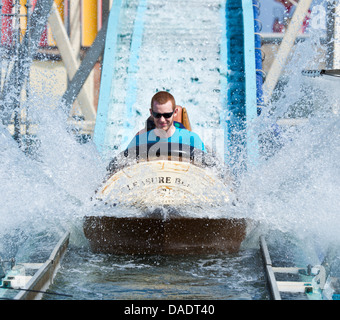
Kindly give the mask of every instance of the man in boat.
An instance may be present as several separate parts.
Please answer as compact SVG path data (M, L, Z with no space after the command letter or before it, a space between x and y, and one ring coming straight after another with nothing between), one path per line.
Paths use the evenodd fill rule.
M147 122L147 127L139 132L137 134L132 140L128 146L128 149L152 143L165 142L179 144L189 146L202 151L206 153L206 149L200 137L195 133L188 130L179 122L174 121L179 111L174 98L169 92L161 91L154 95L151 101L150 116Z
M176 104L174 97L168 92L162 91L155 94L151 100L150 117L148 118L146 128L138 132L129 144L127 148L123 153L125 157L132 159L137 158L142 155L150 157L157 156L170 156L175 158L183 156L201 163L205 163L205 155L207 151L205 146L200 137L195 133L189 130L180 122L174 120L178 114L179 108ZM116 170L120 165L120 161L115 156L109 164L107 168L110 174ZM190 123L185 124L190 128Z

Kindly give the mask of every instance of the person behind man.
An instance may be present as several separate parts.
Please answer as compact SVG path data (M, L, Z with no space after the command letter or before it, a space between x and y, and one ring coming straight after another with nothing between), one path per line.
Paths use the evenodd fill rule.
M148 131L144 130L138 133L132 140L128 146L128 149L147 144L159 142L166 142L186 145L206 152L206 149L201 139L197 134L177 125L174 121L175 116L177 115L178 111L174 97L169 93L165 91L160 91L152 97L150 110L151 120L154 124L155 128Z

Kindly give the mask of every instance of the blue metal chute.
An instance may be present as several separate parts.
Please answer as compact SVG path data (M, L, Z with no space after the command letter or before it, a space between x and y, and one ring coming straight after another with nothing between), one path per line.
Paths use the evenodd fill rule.
M221 36L219 54L221 63L220 76L220 94L221 110L220 123L224 133L224 158L226 163L231 166L235 164L245 168L249 165L256 163L258 154L257 138L251 127L252 120L256 118L261 100L262 81L256 71L262 69L261 52L257 50L259 43L257 19L256 0L226 0L225 5L221 5L219 19L216 24L221 24L224 29ZM126 9L123 0L117 0L113 4L110 14L105 48L96 124L94 132L94 141L100 153L105 157L120 148L126 146L135 133L137 90L142 84L138 79L140 52L143 45L144 22L151 16L146 14L147 9L146 0L134 1L133 12L129 15L124 13ZM115 77L125 77L124 87L118 88ZM119 68L127 71L124 75L114 75ZM126 65L117 66L123 58L127 61ZM126 22L127 17L132 21Z
M257 78L256 71L257 67L257 56L255 50L257 44L255 38L253 1L249 0L227 0L226 5L227 62L228 76L227 98L223 122L225 129L225 150L227 150L224 161L234 168L237 164L237 171L242 171L248 166L256 163L258 155L258 146L256 134L252 129L250 124L257 115L257 106L258 94L260 91L260 83Z
M119 0L114 2L110 12L105 48L97 115L96 123L94 133L94 141L98 150L104 158L119 148L118 144L126 146L133 134L135 116L134 107L136 100L138 84L137 79L139 53L142 42L144 23L144 14L147 8L147 4L146 0L139 0L131 32L131 44L124 44L130 47L129 56L126 74L126 87L123 92L117 93L115 78L117 75L118 64L122 57L121 47L124 46L121 42L126 35L124 30L124 24L127 24L125 16L127 7L122 0Z
M123 146L126 146L133 137L133 132L130 130L134 128L134 104L136 103L136 99L138 86L136 75L138 71L138 67L139 53L142 43L142 39L144 26L144 17L147 6L147 0L140 0L137 11L132 38L131 47L130 51L131 51L129 62L128 71L127 89L126 100L126 117L124 123L124 131L122 143Z
M105 38L106 39L102 72L100 90L96 122L94 132L94 141L99 152L103 154L107 153L108 142L107 144L108 128L108 119L111 95L111 85L114 74L113 72L115 65L117 50L119 19L122 1L120 0L116 0L113 4L110 13L108 24L107 34L111 36Z

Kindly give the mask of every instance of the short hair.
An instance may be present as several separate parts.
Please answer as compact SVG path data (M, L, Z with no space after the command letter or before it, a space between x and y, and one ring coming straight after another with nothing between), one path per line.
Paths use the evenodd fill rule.
M171 101L173 110L175 110L176 107L176 103L174 97L169 92L165 91L159 91L152 97L151 103L151 107L152 111L153 109L154 102L157 102L159 104L164 104L168 102L169 101Z

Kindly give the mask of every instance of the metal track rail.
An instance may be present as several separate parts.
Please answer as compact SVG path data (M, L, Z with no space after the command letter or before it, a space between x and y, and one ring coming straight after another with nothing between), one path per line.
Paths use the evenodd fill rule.
M266 242L264 236L260 236L260 247L262 255L264 262L264 266L269 287L272 299L275 300L281 300L281 295L279 290L277 284L274 272L272 266L272 264L270 256Z
M282 300L281 295L282 292L291 293L302 293L306 294L308 299L319 300L323 299L323 295L322 292L324 288L326 280L326 274L325 269L322 265L314 266L315 267L309 266L307 268L289 267L273 267L266 241L264 236L260 236L260 248L264 264L264 267L269 288L270 294L272 300ZM277 273L298 275L302 281L277 281L275 274Z
M48 260L40 266L39 263L39 269L30 280L25 287L26 287L26 291L21 291L15 296L14 300L36 300L41 299L44 291L49 287L53 280L60 265L61 260L65 253L67 249L69 241L70 233L66 231L55 247L50 256Z

